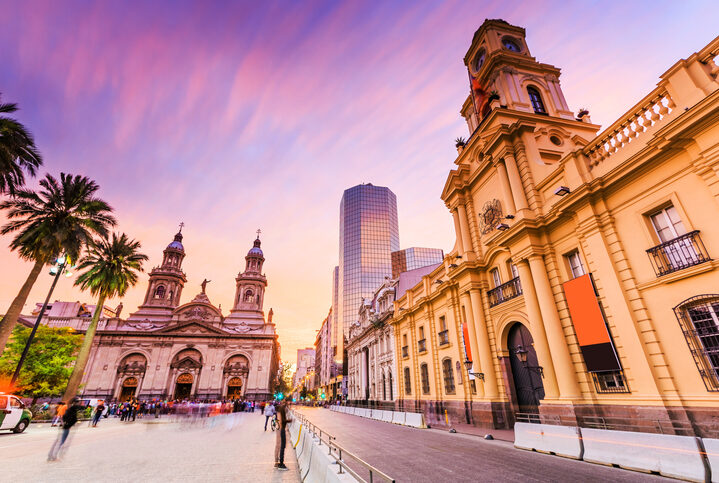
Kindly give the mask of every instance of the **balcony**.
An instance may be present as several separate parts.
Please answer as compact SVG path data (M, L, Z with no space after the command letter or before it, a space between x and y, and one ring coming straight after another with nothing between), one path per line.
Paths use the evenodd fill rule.
M449 330L443 330L438 333L439 346L443 346L449 344L448 331Z
M408 358L409 356L408 350L408 346L403 346L402 349L402 357L404 358Z
M420 339L422 340L418 340L417 345L418 343L418 351L419 353L426 352L426 339Z
M517 297L522 294L522 290L519 276L487 292L490 307L493 307L507 301Z
M678 237L646 250L657 276L660 277L711 260L699 235L699 231L696 230Z

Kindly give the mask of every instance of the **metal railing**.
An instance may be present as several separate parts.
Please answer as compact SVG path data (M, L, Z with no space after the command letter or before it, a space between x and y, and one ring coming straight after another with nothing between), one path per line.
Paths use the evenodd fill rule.
M514 298L522 294L522 289L519 277L515 277L515 278L487 292L490 307L492 307Z
M449 344L448 331L449 330L443 330L438 333L439 345L441 346Z
M658 277L711 260L699 235L699 231L696 230L683 235L646 250L652 263L655 272Z
M426 351L426 339L420 339L422 340L418 340L418 352L420 352L421 353Z
M312 423L308 417L298 412L292 412L293 416L297 418L313 436L317 437L319 446L325 445L328 449L328 455L332 456L339 467L339 474L348 473L357 480L364 483L373 483L376 481L382 481L394 483L394 479L341 446L336 442L336 438ZM366 471L369 479L365 479L357 470L352 468L344 458L348 458L362 471Z

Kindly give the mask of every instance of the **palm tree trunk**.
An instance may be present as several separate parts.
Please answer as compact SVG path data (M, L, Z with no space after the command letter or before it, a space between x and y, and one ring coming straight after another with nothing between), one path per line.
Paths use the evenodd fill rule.
M32 288L46 262L37 260L34 264L32 269L20 291L11 304L5 315L0 321L0 355L4 350L7 342L15 326Z
M63 400L69 403L77 394L80 386L89 357L100 316L102 312L105 299L105 294L101 293L90 324L86 332L74 366L64 395Z

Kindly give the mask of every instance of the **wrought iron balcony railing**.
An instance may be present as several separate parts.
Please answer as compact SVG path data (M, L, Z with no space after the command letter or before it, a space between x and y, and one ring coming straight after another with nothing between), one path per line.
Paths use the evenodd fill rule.
M487 292L490 307L492 307L514 298L522 294L522 289L519 277L517 277Z
M422 340L418 340L418 352L420 352L421 353L426 351L426 339L420 339Z
M404 358L408 358L409 356L408 350L408 346L403 346L402 349L402 357Z
M699 231L695 230L663 243L647 250L648 255L658 277L686 268L706 262L711 260L699 235Z
M439 343L440 347L441 346L449 344L448 331L449 330L443 330L438 333Z

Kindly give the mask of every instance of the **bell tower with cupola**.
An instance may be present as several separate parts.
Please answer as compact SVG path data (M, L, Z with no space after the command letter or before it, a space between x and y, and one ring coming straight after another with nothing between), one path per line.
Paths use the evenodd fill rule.
M148 285L143 303L136 312L129 316L129 320L140 320L149 319L153 320L158 316L170 318L174 309L179 305L182 290L187 280L186 276L181 267L186 254L182 243L183 237L181 231L185 223L180 223L180 229L170 244L165 248L161 265L153 268L149 275Z
M267 278L261 273L265 259L261 247L260 230L257 230L257 237L254 241L253 246L248 252L245 258L246 263L243 271L236 277L236 289L233 307L229 316L225 319L225 323L265 324L263 308L264 295L267 284Z
M530 53L526 40L526 32L524 28L511 25L503 20L495 19L485 21L475 33L470 47L464 58L464 62L467 67L471 86L470 94L460 111L467 122L471 135L493 109L500 107L517 111L574 120L575 116L569 109L559 84L560 69L551 65L538 62Z

